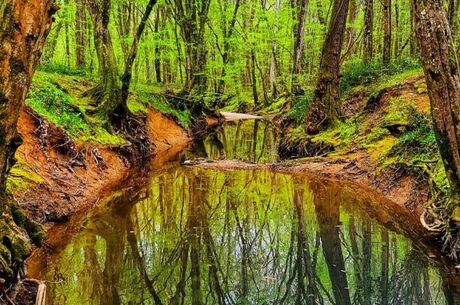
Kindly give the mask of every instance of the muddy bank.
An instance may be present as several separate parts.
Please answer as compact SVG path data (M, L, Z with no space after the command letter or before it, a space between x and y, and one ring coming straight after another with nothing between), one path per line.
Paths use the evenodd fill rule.
M427 181L422 177L418 177L408 172L387 170L376 174L377 166L371 162L365 152L359 152L348 158L332 158L322 157L293 160L270 164L262 164L248 163L238 160L221 160L201 162L192 166L225 170L250 169L269 169L277 172L307 175L326 178L340 182L351 184L356 187L377 193L413 213L414 219L420 216L423 210L424 204L431 198Z
M34 174L34 178L22 177L27 183L27 189L15 188L13 192L15 198L28 216L41 224L65 222L72 215L81 210L96 204L102 198L109 194L113 189L121 187L131 175L132 167L129 160L123 154L119 146L97 145L85 143L81 144L72 143L71 148L67 147L66 141L70 141L63 131L50 123L37 120L36 115L29 107L20 113L18 128L23 137L24 142L18 150L17 155L20 161L17 166L22 167ZM187 131L181 127L173 120L153 109L149 109L146 120L148 134L152 144L151 148L154 153L159 155L172 148L183 147L189 142L190 138ZM43 128L47 129L44 137Z

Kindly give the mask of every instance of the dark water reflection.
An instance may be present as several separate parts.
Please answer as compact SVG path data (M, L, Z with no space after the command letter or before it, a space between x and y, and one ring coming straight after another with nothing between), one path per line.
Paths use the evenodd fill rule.
M242 120L228 122L224 125L219 127L213 132L198 140L194 141L188 157L198 157L215 160L218 159L238 159L249 162L266 163L276 162L278 160L277 149L279 138L278 133L272 122L264 120Z
M156 304L338 304L405 304L454 304L455 293L446 283L427 257L419 251L409 239L389 229L394 227L388 215L368 216L366 207L379 205L372 197L352 189L323 181L265 171L240 171L224 172L205 169L174 167L155 175L148 187L116 195L103 206L95 210L82 222L80 230L64 248L51 258L49 267L40 274L48 280L48 304ZM386 227L381 225L374 217L385 218Z

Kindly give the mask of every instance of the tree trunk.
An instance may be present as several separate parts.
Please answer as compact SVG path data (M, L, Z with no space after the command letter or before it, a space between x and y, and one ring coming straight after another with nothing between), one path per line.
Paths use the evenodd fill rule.
M374 15L374 0L365 0L365 10L364 33L364 62L368 64L372 62L373 58L373 39L374 23L373 19Z
M307 106L306 121L306 129L309 134L316 134L323 128L335 124L340 114L340 83L339 76L341 52L342 47L349 4L349 0L334 0L331 19L328 31L325 38L320 65L318 79L315 92L315 96L311 106Z
M161 72L161 68L160 47L158 41L157 43L156 41L154 50L155 54L154 64L155 70L156 82L160 84L162 81ZM161 10L157 9L155 19L154 25L155 37L159 39L159 29L160 15L160 11Z
M304 47L305 26L306 22L306 16L308 4L308 0L298 0L297 6L298 8L298 13L295 31L293 67L292 80L292 86L291 90L294 95L299 95L303 94L298 78L301 71L302 62Z
M355 48L356 39L356 35L355 24L359 8L359 6L356 0L350 0L349 9L348 22L348 26L346 30L346 37L345 50L344 57L353 55Z
M155 4L156 4L156 0L150 0L147 5L146 9L136 32L131 48L130 52L126 60L124 73L121 79L122 80L121 95L121 102L120 104L124 112L124 116L126 116L128 111L127 102L128 100L130 83L132 78L132 67L135 59L137 55L139 42L148 20Z
M47 63L51 62L53 60L54 54L57 44L58 39L63 26L63 22L59 21L53 28L45 46L44 49L43 61Z
M383 55L383 64L387 65L390 64L391 60L392 40L392 27L391 4L391 0L383 0L382 4L383 6L383 22L384 32Z
M85 0L76 0L76 19L75 28L76 50L75 48L76 54L76 68L83 68L86 66L85 51L85 46L86 40L85 36L86 32L86 23L85 4Z
M446 14L441 0L411 0L414 8L417 35L420 47L421 59L424 70L431 103L431 109L436 137L448 180L450 184L453 199L460 199L460 149L459 145L460 133L460 127L458 123L460 119L460 84L459 65Z
M311 185L315 195L314 200L315 211L320 235L322 243L322 248L325 262L327 266L329 276L336 305L352 305L351 301L344 257L342 251L342 244L340 236L340 206L336 200L338 194L333 191L327 190L319 183L315 183Z
M101 120L106 124L108 123L112 124L120 122L123 118L123 114L126 112L121 102L120 93L119 78L116 59L109 29L109 24L111 4L111 0L104 0L100 3L93 0L87 0L87 6L93 23L94 31L94 42L99 65L99 69L100 83L94 88L89 90L86 94L94 98L98 105L97 110Z
M45 41L51 26L53 13L58 11L52 0L36 1L26 1L0 0L0 14L2 18L0 22L0 106L0 211L3 211L3 207L6 200L6 178L9 171L15 163L14 153L22 142L21 138L17 133L16 125L21 108L30 86L31 80L41 56Z
M207 60L206 47L204 40L206 23L210 5L210 0L186 0L184 5L183 0L174 0L174 5L176 22L180 28L181 35L185 44L185 56L186 78L183 90L190 95L195 88L199 92L206 92L207 80L205 70Z

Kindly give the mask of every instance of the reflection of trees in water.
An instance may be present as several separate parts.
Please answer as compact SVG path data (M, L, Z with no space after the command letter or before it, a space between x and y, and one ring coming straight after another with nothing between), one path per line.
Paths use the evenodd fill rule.
M90 218L78 241L84 245L83 251L69 251L60 258L61 266L71 260L80 265L61 272L66 282L50 292L58 304L77 304L74 300L79 298L82 304L172 304L176 305L233 304L334 304L339 305L396 304L440 304L443 283L435 283L428 261L405 240L369 219L358 214L345 212L341 205L349 206L359 204L349 194L326 183L307 182L304 178L287 176L263 171L212 172L196 169L181 169L165 172L153 179L148 199L118 197L102 212ZM81 283L80 292L84 297L66 297L70 289L75 289L75 270L85 270L82 279L91 279L90 283ZM454 300L456 294L444 283L446 300Z
M275 162L277 159L276 150L277 134L276 129L271 122L260 120L241 120L236 122L228 122L227 125L218 127L214 130L200 139L195 140L192 149L193 157L198 157L214 159L220 159L224 158L231 159L240 159L253 162Z

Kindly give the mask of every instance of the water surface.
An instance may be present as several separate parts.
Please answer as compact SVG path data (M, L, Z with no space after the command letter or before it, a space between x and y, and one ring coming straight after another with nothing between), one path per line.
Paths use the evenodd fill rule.
M48 281L48 304L133 304L297 304L405 304L455 304L456 293L449 278L437 268L434 260L428 258L419 240L410 240L406 236L414 236L404 228L411 225L394 219L391 209L383 209L387 202L362 190L317 178L283 174L262 170L221 171L180 166L176 163L155 172L149 182L115 194L81 220L75 233L63 237L63 246L45 258L37 258L41 267L33 274ZM273 156L269 154L271 142L276 142L273 131L256 133L256 138L242 130L269 130L250 121L220 131L215 136L224 146L219 152L210 144L202 145L207 158L240 157L247 160L269 162Z

